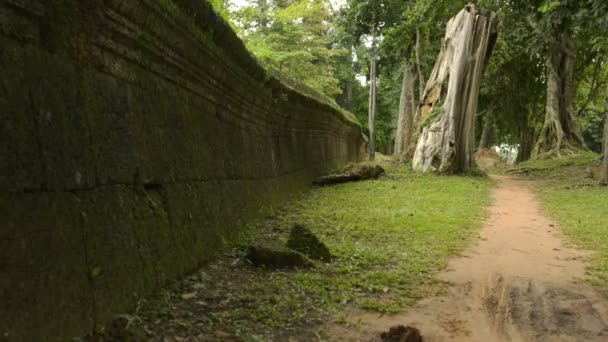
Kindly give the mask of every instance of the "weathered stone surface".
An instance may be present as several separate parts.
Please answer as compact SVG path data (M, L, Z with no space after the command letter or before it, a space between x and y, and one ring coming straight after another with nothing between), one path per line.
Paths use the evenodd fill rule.
M315 185L323 186L327 185L373 179L377 179L384 174L385 170L379 165L364 163L350 165L344 169L342 173L336 174L332 174L319 177L314 182Z
M236 236L243 223L257 216L261 206L278 204L295 191L304 190L317 176L359 158L366 145L359 125L348 115L330 105L312 92L293 84L286 85L260 67L229 27L202 0L59 0L0 0L0 253L0 338L11 341L66 340L86 334L118 313L130 310L139 298L212 257L224 240Z

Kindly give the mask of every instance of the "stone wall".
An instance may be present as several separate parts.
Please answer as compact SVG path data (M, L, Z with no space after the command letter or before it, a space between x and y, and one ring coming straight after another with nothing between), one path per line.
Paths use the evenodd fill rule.
M255 218L263 206L280 204L291 194L306 189L314 177L346 162L359 160L365 144L357 121L305 88L297 90L265 72L249 54L231 29L200 0L0 0L0 257L0 341L41 341L64 340L87 333L117 314L133 308L139 298L210 259L224 240L236 237L244 222Z

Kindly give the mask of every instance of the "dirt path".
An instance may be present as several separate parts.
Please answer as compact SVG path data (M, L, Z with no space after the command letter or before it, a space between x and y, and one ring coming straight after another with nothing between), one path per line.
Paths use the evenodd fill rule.
M360 322L354 329L334 326L329 329L329 335L340 336L342 340L377 340L378 333L398 324L409 324L419 328L427 341L608 341L608 301L595 292L589 285L580 281L585 271L581 258L584 252L566 247L553 222L543 215L528 181L505 176L494 176L497 186L493 193L494 203L491 209L491 215L480 234L479 242L467 250L462 257L453 259L441 278L453 284L446 296L423 301L407 313L391 316L379 316L375 314L359 314L349 317L351 321Z

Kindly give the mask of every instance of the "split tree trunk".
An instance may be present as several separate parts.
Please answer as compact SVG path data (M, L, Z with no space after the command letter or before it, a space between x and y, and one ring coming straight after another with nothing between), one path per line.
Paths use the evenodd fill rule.
M494 114L493 110L487 112L484 118L484 124L479 144L478 150L482 150L490 148L490 144L491 142L494 124Z
M603 159L601 169L601 185L608 185L608 85L607 89L605 101L604 123L603 142Z
M411 65L405 59L400 100L399 105L399 110L396 135L395 139L394 154L395 157L406 157L409 151L412 139L415 107L414 102L415 102L413 88L414 90L414 76Z
M415 170L426 172L436 170L440 172L462 172L474 167L475 131L475 121L480 85L484 69L488 62L498 34L498 20L494 12L480 9L474 5L467 5L462 11L448 22L446 33L437 61L426 87L423 99L418 109L422 127L414 155L413 166Z
M420 53L421 55L420 48L421 50L420 43L420 30L418 29L417 28L416 35L415 51L416 65L418 74L419 88L419 101L423 101L422 100L424 94L425 86L424 76L422 71L422 67L420 59Z
M369 137L369 144L370 160L375 160L376 139L375 126L376 99L376 62L373 57L370 62L370 82L369 111L368 115Z
M542 156L561 156L562 150L571 153L587 149L583 137L582 132L575 117L573 103L575 90L573 86L573 75L575 59L575 49L574 44L568 32L561 32L560 37L561 46L553 50L548 58L547 73L547 96L545 120L542 130L533 152L533 159Z

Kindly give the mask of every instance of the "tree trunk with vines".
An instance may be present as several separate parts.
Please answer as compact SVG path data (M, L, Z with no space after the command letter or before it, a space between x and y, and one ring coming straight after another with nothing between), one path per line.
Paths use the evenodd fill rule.
M491 55L498 33L498 20L495 13L468 4L460 13L449 21L442 47L432 73L426 86L424 95L417 114L421 122L421 129L415 151L413 162L414 169L423 172L436 171L448 173L465 171L475 166L474 156L475 144L475 118L482 75Z
M533 152L533 158L556 156L560 157L562 153L574 153L586 149L581 129L575 117L573 103L575 90L573 86L573 74L575 59L575 49L574 44L568 32L561 32L560 37L560 46L552 50L548 59L547 68L547 88L546 111L544 124Z

